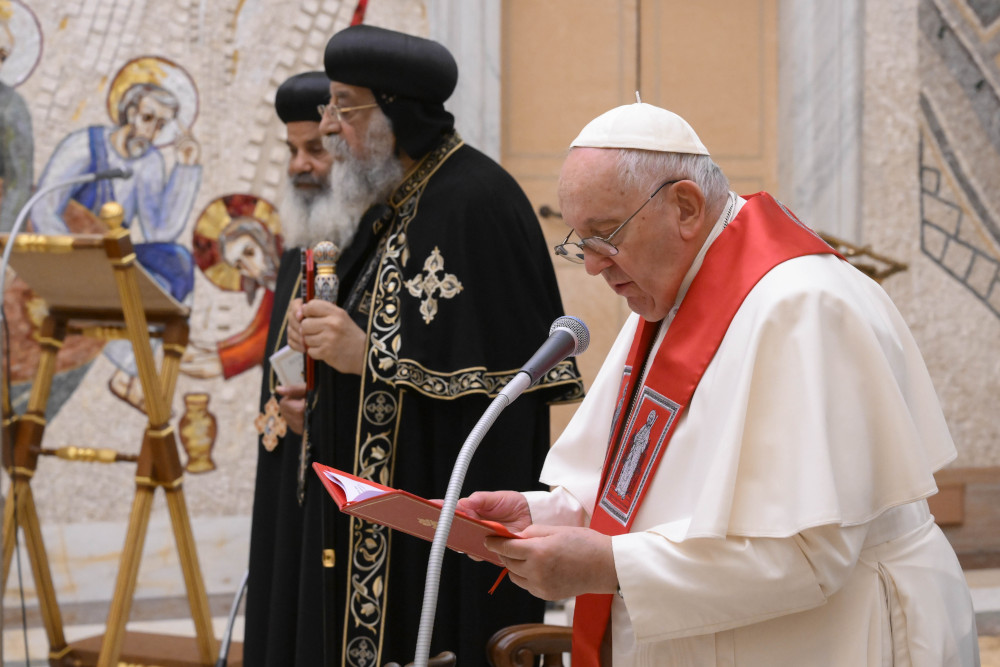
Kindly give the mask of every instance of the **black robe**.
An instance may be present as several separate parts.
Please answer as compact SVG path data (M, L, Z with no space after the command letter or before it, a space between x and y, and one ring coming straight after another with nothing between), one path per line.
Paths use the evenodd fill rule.
M451 136L422 160L384 206L374 206L336 267L341 280L339 302L369 335L364 376L342 375L319 363L317 400L310 423L311 459L427 498L443 498L459 450L486 407L547 336L552 321L563 313L548 249L531 206L515 181L490 159ZM302 509L294 497L300 440L292 435L270 453L260 448L253 520L244 652L246 665L341 665L379 667L392 659L404 665L414 657L430 543L340 514L311 470ZM449 551L443 566L431 651L454 650L461 665L485 665L485 641L501 626L542 620L544 604L506 580L492 596L487 593L501 569ZM583 387L574 363L567 360L509 406L492 427L473 459L462 490L539 489L538 476L549 445L549 404L581 398ZM299 261L286 253L279 276L271 338L280 327ZM264 395L269 391L269 368L265 368Z

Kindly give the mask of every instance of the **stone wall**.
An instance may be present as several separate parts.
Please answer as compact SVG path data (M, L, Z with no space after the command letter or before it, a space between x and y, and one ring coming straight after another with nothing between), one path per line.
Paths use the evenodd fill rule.
M1000 152L1000 66L1000 18L995 3L955 2L940 0L895 0L866 4L865 78L863 107L862 234L864 241L908 264L908 270L886 280L885 287L906 318L929 366L959 453L955 467L1000 466L1000 424L995 400L1000 393Z
M1000 92L1000 15L995 4L961 0L887 0L882 2L782 0L779 13L779 164L780 196L808 223L907 267L883 280L883 285L903 314L925 357L959 453L951 469L996 468L1000 463L1000 424L994 404L1000 389L1000 191L996 182L1000 173ZM869 259L868 263L881 269L887 264Z
M283 127L273 111L274 90L289 74L321 68L327 38L351 22L357 0L235 0L231 2L100 0L1 0L0 19L13 35L13 53L0 71L0 78L26 103L31 124L33 183L41 182L52 162L65 166L67 157L53 157L68 134L89 126L112 126L118 116L115 102L128 84L153 80L173 92L180 104L176 119L164 126L154 141L168 176L180 158L183 134L193 137L200 166L194 198L180 231L165 240L187 249L203 266L194 268L194 285L184 299L191 307L191 338L205 349L248 328L263 299L264 289L243 292L237 274L195 247L200 232L218 233L218 210L236 215L239 201L273 232L280 232L280 214L266 214L279 201L287 157ZM211 455L215 470L185 476L184 488L209 592L234 591L245 569L256 460L255 420L261 383L260 365L254 364L230 378L199 372L181 373L172 406L174 429L187 411L185 395L204 396L217 425ZM75 464L43 456L32 484L60 604L109 599L134 491L134 465ZM113 448L137 454L146 416L113 392L109 383L122 377L100 348L71 341L63 353L53 390L45 436L45 447L70 445ZM136 597L164 597L184 593L163 495L157 494ZM15 350L14 401L19 412L24 408L33 373L31 327L38 317L36 302L21 290L7 297L7 311L24 328ZM370 0L364 22L423 35L429 32L426 8L422 0ZM149 232L134 224L133 241L152 240ZM127 397L127 374L116 390ZM29 600L32 589L30 573L24 572ZM86 280L87 276L63 276L67 280ZM8 588L17 588L13 574Z

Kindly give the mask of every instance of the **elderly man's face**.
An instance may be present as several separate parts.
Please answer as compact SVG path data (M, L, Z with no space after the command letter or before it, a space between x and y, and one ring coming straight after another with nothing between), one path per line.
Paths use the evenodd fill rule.
M288 173L291 185L302 194L313 194L326 188L333 159L332 155L324 148L319 123L310 121L293 121L286 125L287 138L286 143L289 153Z
M679 226L679 211L672 186L667 186L612 240L620 252L612 257L604 257L588 249L584 251L586 271L592 275L601 275L615 292L626 299L630 309L649 321L659 321L665 317L673 305L684 277L699 249L686 240ZM587 148L576 148L571 151L562 168L559 185L559 199L564 222L576 232L571 240L593 236L606 237L640 206L651 193L625 189L620 183L615 163L617 150Z
M342 108L361 107L365 108L342 112L340 118L329 108L320 122L320 133L324 135L336 134L342 137L353 155L358 158L368 157L368 148L364 140L372 114L377 108L372 90L366 88L335 82L330 83L331 98L330 105Z

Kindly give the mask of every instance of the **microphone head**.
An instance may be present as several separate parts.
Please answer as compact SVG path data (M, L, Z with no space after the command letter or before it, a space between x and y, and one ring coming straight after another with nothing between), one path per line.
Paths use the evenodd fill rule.
M581 354L586 351L589 345L590 334L587 327L582 320L572 316L561 316L554 321L550 328L549 336L559 330L567 331L573 338L575 342L575 347L573 352L569 356L576 356Z
M114 168L95 172L91 174L91 180L93 181L111 179L129 179L133 174L133 169L125 167L127 168Z

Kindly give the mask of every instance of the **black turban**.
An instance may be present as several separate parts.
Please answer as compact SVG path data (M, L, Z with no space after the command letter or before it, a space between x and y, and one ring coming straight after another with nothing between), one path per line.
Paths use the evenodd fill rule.
M285 80L277 89L275 99L275 107L277 114L283 123L287 124L291 122L302 121L320 122L321 118L317 106L327 104L330 98L330 81L322 71L299 73Z
M367 25L355 25L336 33L327 44L324 61L326 73L330 80L371 89L382 111L390 119L398 145L413 159L421 157L439 143L443 135L454 128L454 117L444 109L444 102L454 90L458 75L457 64L449 51L437 42L407 34Z

